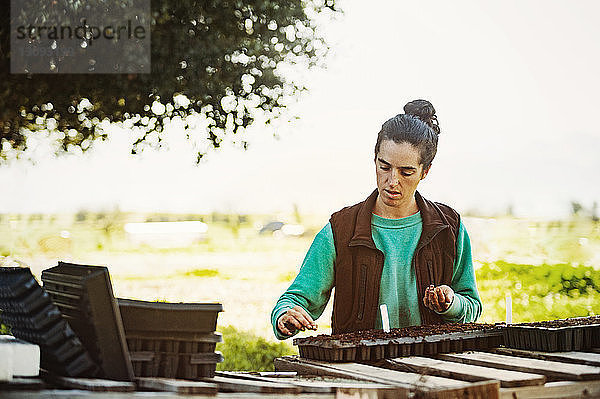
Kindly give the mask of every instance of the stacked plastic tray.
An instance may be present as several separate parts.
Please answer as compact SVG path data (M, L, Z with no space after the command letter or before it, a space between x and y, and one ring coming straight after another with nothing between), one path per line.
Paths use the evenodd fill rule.
M68 321L102 371L101 376L107 378L118 380L132 380L134 376L130 360L118 306L114 297L107 267L82 265L59 262L58 266L42 271L42 278L44 287L60 310L64 319Z
M342 336L319 336L294 339L293 343L299 347L299 353L301 357L312 359L337 362L358 361L372 361L403 356L426 355L473 350L484 350L500 346L503 342L503 335L501 327L497 327L476 329L471 331L459 332L452 332L419 336L404 336L380 338L359 338L347 339Z
M149 302L125 299L118 299L122 319L135 375L139 377L156 377L198 379L215 376L216 364L223 361L222 355L215 351L216 344L222 340L222 335L215 333L218 314L223 309L221 304Z
M553 352L556 351L578 351L596 347L600 347L600 316L594 316L530 323L525 323L506 326L504 330L504 336L505 346L510 348Z
M40 346L41 356L40 364L42 368L60 375L76 377L93 377L98 375L99 368L68 323L61 317L61 313L48 294L38 283L32 274L29 268L11 267L0 267L0 308L2 321L10 327L12 334L16 337Z

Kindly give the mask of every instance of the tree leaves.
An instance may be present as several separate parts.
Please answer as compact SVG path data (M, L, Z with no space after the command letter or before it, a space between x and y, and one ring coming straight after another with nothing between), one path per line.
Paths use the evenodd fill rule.
M2 3L0 17L0 68L3 78L0 84L0 159L6 159L9 154L21 154L27 147L26 133L47 129L59 131L59 151L69 151L75 147L85 151L97 140L107 138L101 127L102 121L117 122L129 121L143 132L133 145L134 153L150 143L151 132L158 133L158 146L162 142L165 124L177 116L187 123L187 116L194 115L206 119L205 137L191 137L190 144L201 139L208 142L198 150L198 160L211 148L218 148L224 137L235 134L242 128L247 128L260 114L267 123L277 117L285 107L284 98L296 95L304 87L277 74L277 67L282 63L302 63L313 67L325 54L327 47L313 20L307 14L337 12L333 2L305 2L298 0L234 0L226 1L167 0L151 2L151 74L10 74L10 22L7 2ZM55 1L41 3L42 11L50 13L54 4L77 6L78 2ZM240 145L244 147L248 144L242 138Z

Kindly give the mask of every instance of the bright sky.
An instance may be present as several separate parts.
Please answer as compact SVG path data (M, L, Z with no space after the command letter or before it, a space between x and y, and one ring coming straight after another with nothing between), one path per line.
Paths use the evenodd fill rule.
M132 158L129 154L127 131L115 131L115 139L83 157L73 156L43 160L35 165L23 163L0 169L0 212L74 212L82 208L94 210L110 209L117 205L123 210L201 212L212 211L266 212L289 211L297 203L301 212L329 213L365 198L375 186L373 151L376 135L383 122L398 113L406 102L420 97L430 100L436 108L442 130L437 156L428 177L421 183L420 191L430 199L448 203L460 211L499 212L512 203L516 215L532 217L564 216L570 211L569 202L574 199L588 206L600 199L600 133L596 117L600 104L600 3L596 0L507 0L500 2L476 0L426 0L418 1L347 1L341 4L346 14L324 27L332 48L327 69L304 74L310 90L291 110L301 119L278 125L279 141L272 138L261 125L251 130L250 151L227 149L210 155L207 161L195 167L192 157L183 156L185 146L175 139L171 150Z

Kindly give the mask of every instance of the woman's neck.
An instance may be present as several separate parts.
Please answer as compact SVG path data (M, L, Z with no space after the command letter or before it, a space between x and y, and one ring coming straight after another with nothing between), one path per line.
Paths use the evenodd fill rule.
M402 203L397 206L391 206L387 205L382 201L380 196L378 196L374 207L373 212L377 215L385 218L394 219L399 219L405 217L410 216L418 212L419 210L413 195L407 203Z

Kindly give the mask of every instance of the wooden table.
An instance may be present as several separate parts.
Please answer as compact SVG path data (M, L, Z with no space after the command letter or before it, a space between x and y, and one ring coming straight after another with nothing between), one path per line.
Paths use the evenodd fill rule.
M295 371L302 375L314 374L353 378L360 381L381 383L403 388L405 397L456 398L512 398L516 399L535 398L580 398L600 397L600 350L594 348L588 352L558 352L550 353L499 348L486 352L467 352L429 356L414 356L383 360L370 364L348 363L334 363L291 357L275 359L275 369L282 371Z
M500 348L487 352L467 352L429 356L416 356L382 360L372 364L352 363L334 363L291 357L275 359L276 373L218 372L216 378L194 381L153 378L141 378L133 382L67 378L44 374L41 378L27 379L15 379L12 383L0 383L0 399L64 398L107 399L146 398L215 398L258 398L268 396L280 398L324 399L361 398L435 398L442 399L491 398L581 398L600 397L600 350L596 349L585 352L562 352L549 353Z

